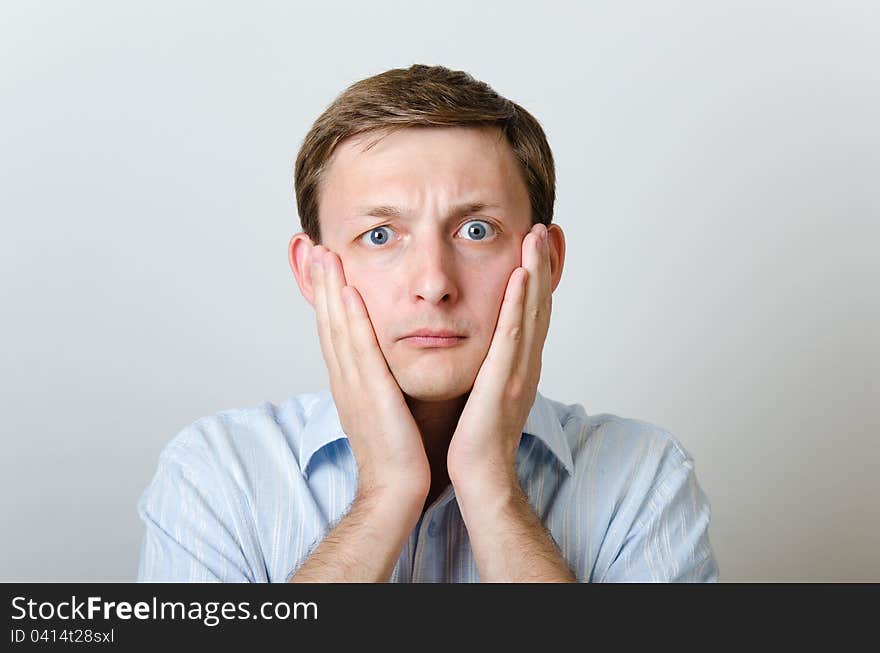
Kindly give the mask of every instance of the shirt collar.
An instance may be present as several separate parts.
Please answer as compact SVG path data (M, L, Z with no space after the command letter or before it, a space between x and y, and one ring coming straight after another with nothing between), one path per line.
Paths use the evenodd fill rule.
M528 434L535 437L556 456L570 476L573 472L573 461L569 442L564 432L557 412L551 400L550 400L537 391L535 400L523 428L523 434Z
M298 459L301 471L307 476L306 470L313 455L326 446L340 439L348 439L341 426L331 391L325 390L318 393L310 415L303 430ZM569 443L564 433L556 411L551 401L537 391L535 400L523 428L523 434L528 434L535 437L557 457L570 475L573 470L573 462Z

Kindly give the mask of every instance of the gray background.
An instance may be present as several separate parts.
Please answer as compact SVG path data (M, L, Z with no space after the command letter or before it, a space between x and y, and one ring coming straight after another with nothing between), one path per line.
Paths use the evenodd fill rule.
M155 471L159 451L180 429L201 416L328 387L311 308L299 293L285 258L288 238L299 229L291 177L296 152L311 123L338 92L358 78L418 62L466 70L530 110L543 124L555 154L558 174L556 220L567 233L567 261L556 295L540 390L550 398L655 423L673 432L692 454L713 510L710 534L725 581L880 580L880 449L878 434L880 297L878 11L876 2L517 3L501 2L238 3L8 3L0 8L0 344L0 395L2 422L0 581L127 581L135 578L142 530L135 503Z

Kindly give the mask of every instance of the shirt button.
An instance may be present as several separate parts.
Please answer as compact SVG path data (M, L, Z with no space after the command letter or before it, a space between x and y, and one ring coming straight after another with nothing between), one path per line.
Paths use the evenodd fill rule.
M428 533L430 537L435 537L437 533L437 526L435 521L432 521L429 525L428 529Z

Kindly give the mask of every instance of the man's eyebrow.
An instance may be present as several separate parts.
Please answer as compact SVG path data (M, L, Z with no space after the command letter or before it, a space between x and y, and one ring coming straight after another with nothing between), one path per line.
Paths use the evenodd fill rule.
M359 207L355 211L355 215L350 219L357 220L367 217L391 218L405 219L410 217L411 212L406 209L392 205L378 205L372 206ZM455 205L446 216L446 220L453 220L469 214L479 212L486 209L495 209L502 208L500 204L484 202L470 202L456 205Z

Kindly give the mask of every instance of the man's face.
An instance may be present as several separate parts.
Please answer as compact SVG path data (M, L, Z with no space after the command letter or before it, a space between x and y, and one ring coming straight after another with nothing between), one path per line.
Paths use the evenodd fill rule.
M438 401L459 397L470 390L491 343L506 285L513 270L521 264L522 240L531 227L529 197L513 152L499 130L455 127L407 128L385 137L366 152L362 150L377 134L344 141L335 151L320 188L321 244L340 255L348 285L354 286L364 299L378 342L391 371L404 393L419 401ZM421 328L448 329L465 336L449 347L428 346L402 338ZM402 215L369 215L371 207L392 206L402 210ZM458 212L457 206L485 204Z

